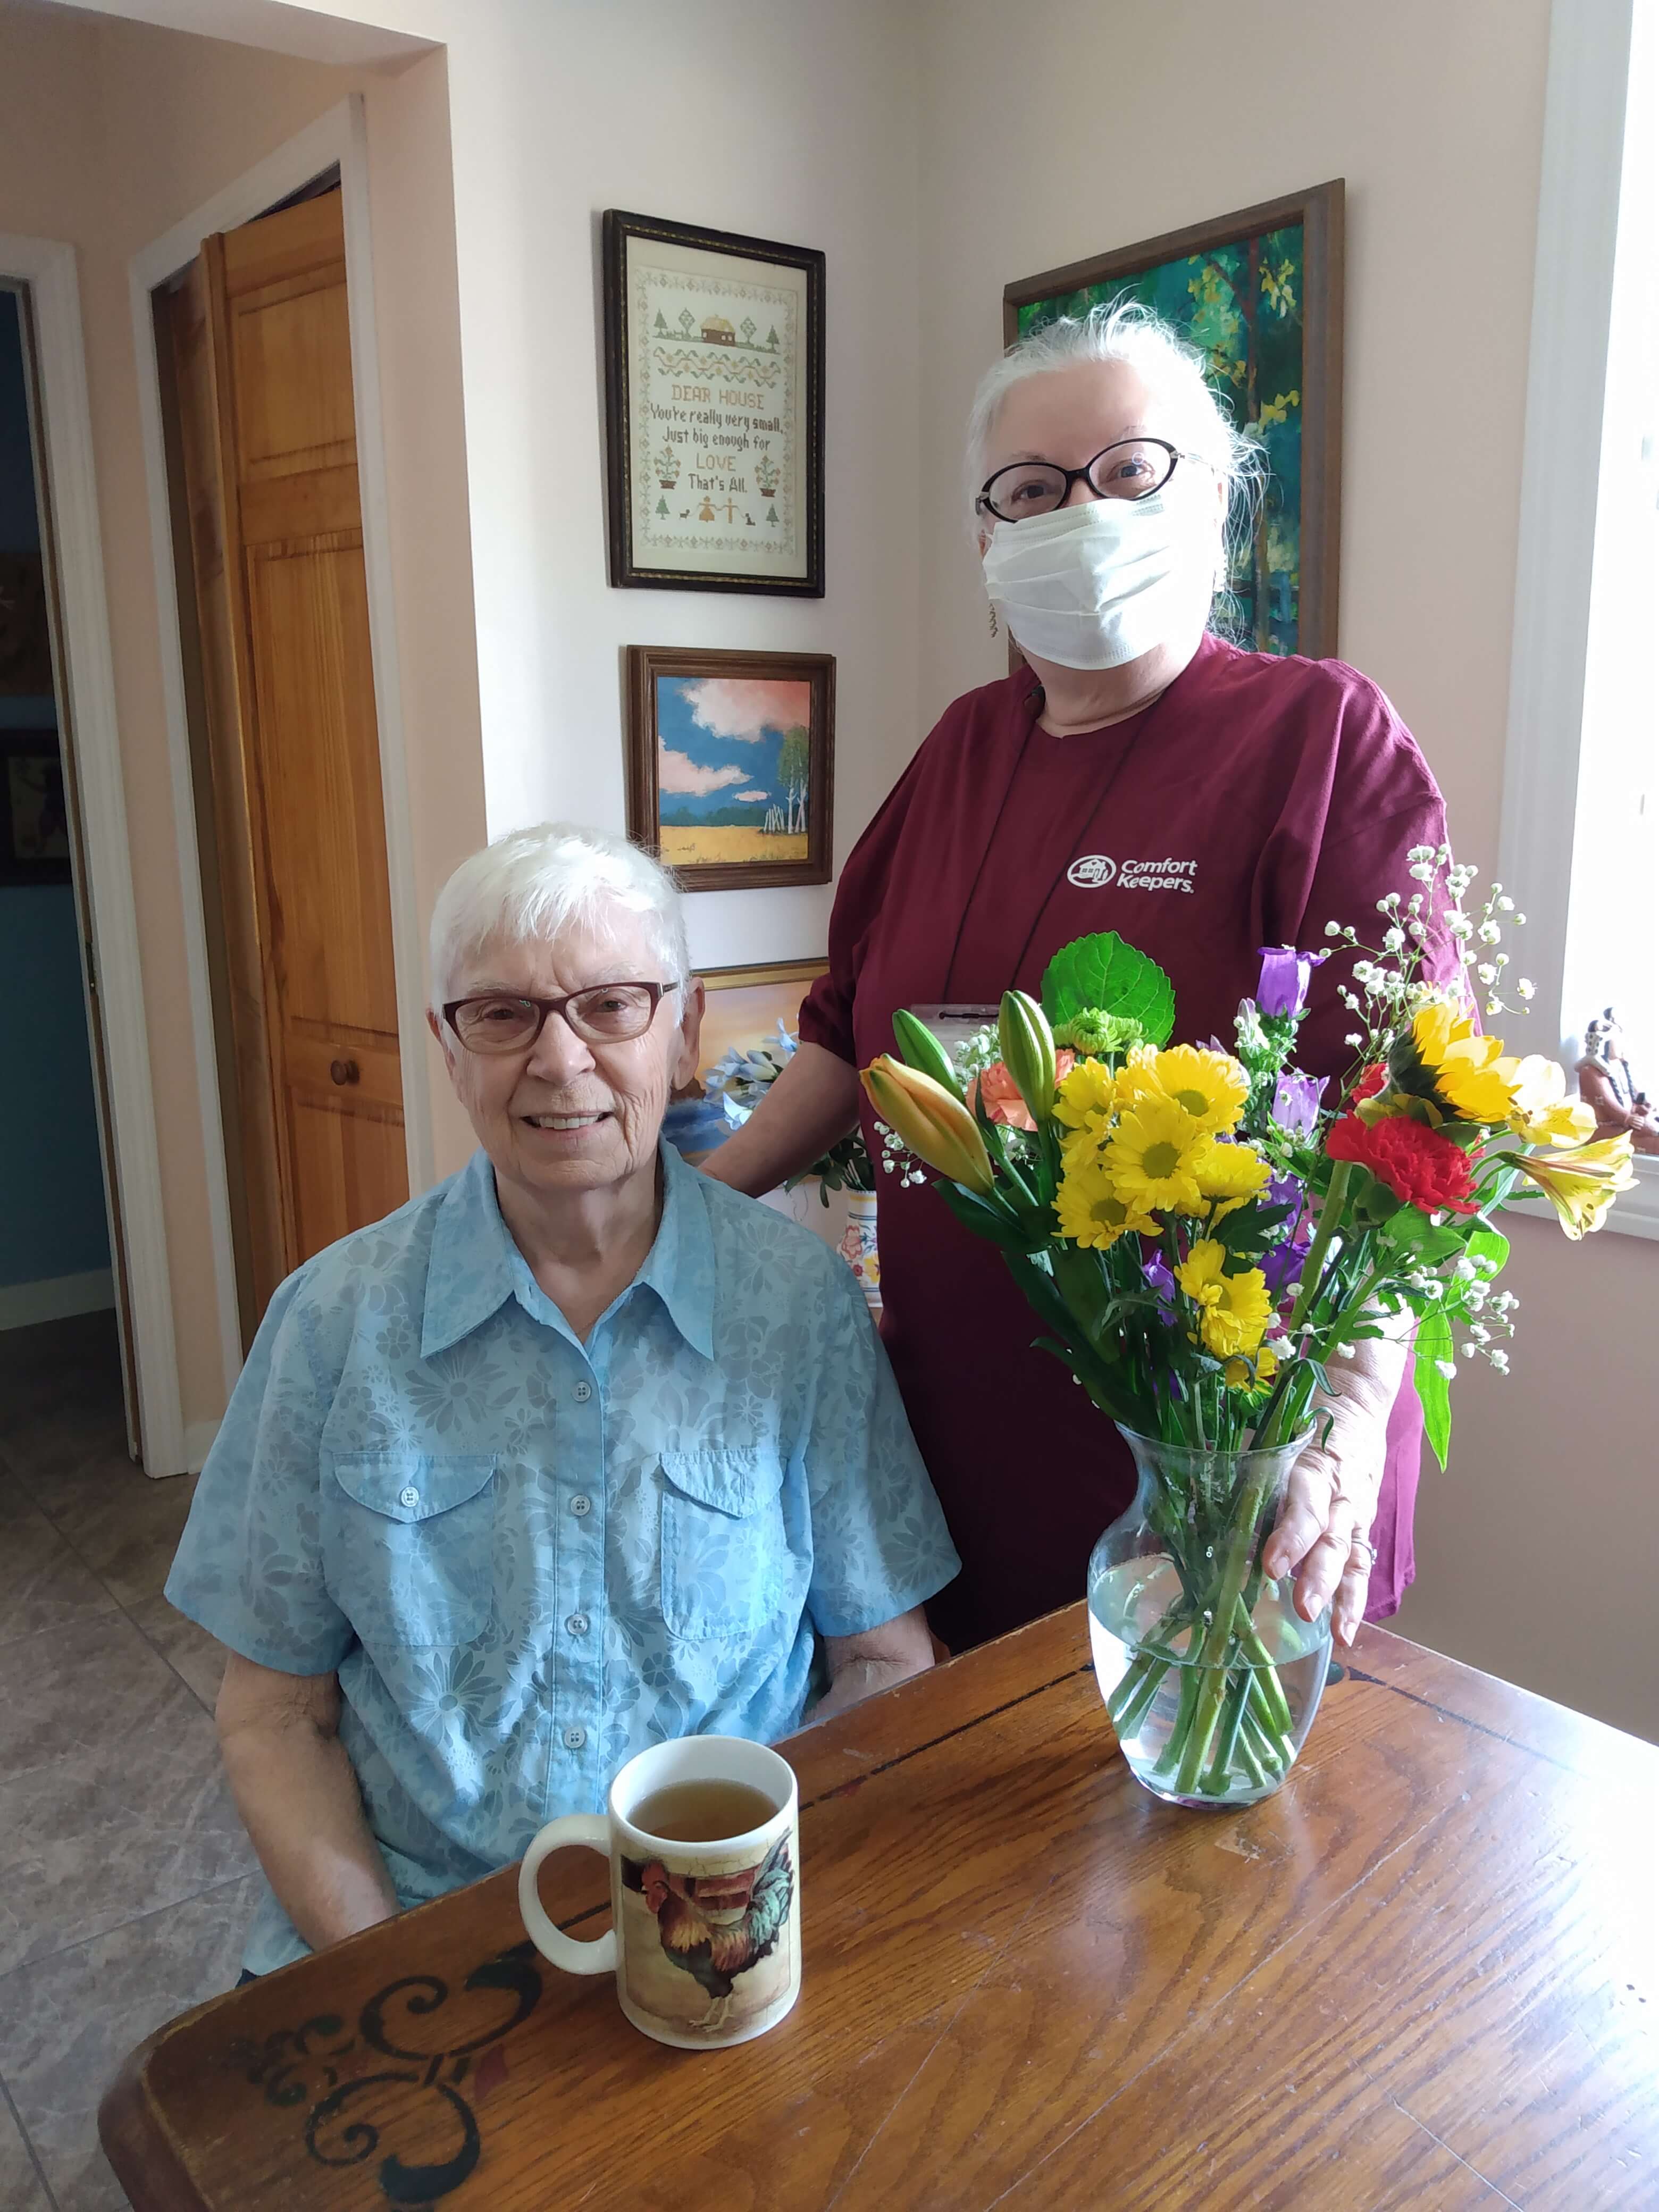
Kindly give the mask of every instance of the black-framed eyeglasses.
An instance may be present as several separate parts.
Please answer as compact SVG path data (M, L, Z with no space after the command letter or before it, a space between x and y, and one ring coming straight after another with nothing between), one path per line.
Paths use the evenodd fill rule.
M500 1054L530 1049L538 1042L549 1018L556 1013L585 1043L602 1045L626 1042L642 1035L652 1024L663 996L681 988L678 982L631 981L599 984L562 997L544 998L504 993L477 994L444 1005L441 1013L465 1048L477 1054Z
M1011 522L1055 511L1066 502L1074 484L1083 480L1098 497L1139 500L1163 489L1181 459L1199 459L1159 438L1138 438L1115 442L1093 457L1084 467L1072 470L1042 460L1016 462L994 471L983 485L975 503L976 510Z

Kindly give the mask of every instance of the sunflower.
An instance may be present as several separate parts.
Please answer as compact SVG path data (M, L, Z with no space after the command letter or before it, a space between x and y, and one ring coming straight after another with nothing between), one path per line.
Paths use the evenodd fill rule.
M1145 1212L1158 1209L1196 1212L1202 1204L1194 1169L1205 1137L1184 1109L1164 1097L1142 1097L1131 1109L1121 1114L1103 1155L1116 1195L1129 1207Z
M1054 1203L1060 1235L1083 1246L1106 1250L1127 1233L1157 1234L1157 1222L1131 1209L1116 1194L1105 1165L1098 1162L1066 1169Z
M1425 1096L1445 1114L1464 1121L1501 1125L1510 1117L1520 1063L1504 1055L1501 1040L1476 1035L1472 1019L1445 1001L1436 1001L1418 1010L1408 1038L1402 1038L1390 1060L1399 1087L1415 1096Z
M1528 1054L1517 1061L1516 1083L1509 1120L1510 1129L1525 1142L1540 1145L1580 1146L1595 1134L1595 1121L1593 1110L1581 1100L1565 1098L1565 1076L1559 1064L1540 1055Z
M1194 1167L1200 1197L1210 1202L1209 1217L1217 1222L1245 1204L1262 1191L1272 1174L1268 1162L1249 1144L1211 1140L1200 1151Z
M1079 1060L1057 1085L1054 1116L1069 1131L1083 1130L1109 1115L1113 1105L1116 1079L1111 1069L1101 1060L1086 1058Z
M1195 1241L1187 1257L1176 1270L1176 1285L1200 1307L1200 1335L1206 1347L1224 1359L1256 1352L1273 1311L1263 1272L1256 1267L1232 1276L1224 1272L1227 1249L1213 1238Z

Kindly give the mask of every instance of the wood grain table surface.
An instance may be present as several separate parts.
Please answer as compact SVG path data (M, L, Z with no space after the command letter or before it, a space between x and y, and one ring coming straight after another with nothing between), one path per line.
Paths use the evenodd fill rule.
M1659 1751L1376 1629L1364 1630L1284 1790L1244 1813L1182 1813L1144 1795L1118 1758L1093 1678L1080 1605L917 1679L784 1746L800 1780L805 1984L793 2015L751 2045L686 2054L650 2042L623 2021L610 1978L567 1978L525 1944L509 1870L183 2015L137 2051L103 2103L102 2141L138 2212L350 2212L432 2203L449 2212L542 2212L553 2206L902 2212L901 2208L1296 2208L1296 2211L1659 2209ZM571 1851L544 1870L548 1908L586 1935L605 1924L603 1863Z

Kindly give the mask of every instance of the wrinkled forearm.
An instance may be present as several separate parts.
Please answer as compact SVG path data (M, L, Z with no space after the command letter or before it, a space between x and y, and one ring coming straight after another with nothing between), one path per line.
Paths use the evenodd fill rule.
M396 1914L399 1905L382 1856L367 1823L355 1771L337 1736L299 1717L247 1723L222 1732L222 1751L237 1807L272 1889L305 1942L317 1950Z

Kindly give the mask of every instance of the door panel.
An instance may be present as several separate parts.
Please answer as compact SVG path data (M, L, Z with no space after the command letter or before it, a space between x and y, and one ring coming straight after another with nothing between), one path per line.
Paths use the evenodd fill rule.
M198 453L191 502L218 842L234 854L221 871L234 958L235 1019L258 1030L267 1106L241 1096L243 1152L258 1152L277 1202L280 1251L261 1253L252 1271L259 1313L282 1275L319 1249L400 1204L408 1196L382 794L362 551L340 198L336 191L206 242L198 270L204 367L194 386L212 409L181 441Z

